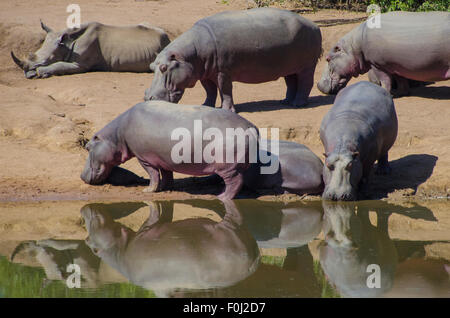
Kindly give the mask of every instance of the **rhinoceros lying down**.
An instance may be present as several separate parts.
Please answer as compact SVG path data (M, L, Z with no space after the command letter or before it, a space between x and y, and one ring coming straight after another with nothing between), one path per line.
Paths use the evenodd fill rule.
M27 78L44 78L54 75L60 75L80 73L92 71L150 72L149 65L160 51L171 42L163 29L143 25L118 27L106 25L96 22L82 24L80 28L68 29L57 32L52 30L41 21L41 28L47 32L45 40L40 49L30 55L29 59L22 61L11 52L11 56L16 64L23 69Z

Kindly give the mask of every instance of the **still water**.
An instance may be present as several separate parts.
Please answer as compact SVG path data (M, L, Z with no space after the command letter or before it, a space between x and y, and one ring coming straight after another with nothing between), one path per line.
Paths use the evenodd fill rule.
M0 297L450 297L450 203L446 201L400 204L392 204L382 201L363 201L355 203L311 202L284 202L253 200L236 200L223 203L217 200L182 200L172 201L101 203L71 202L19 203L0 203Z

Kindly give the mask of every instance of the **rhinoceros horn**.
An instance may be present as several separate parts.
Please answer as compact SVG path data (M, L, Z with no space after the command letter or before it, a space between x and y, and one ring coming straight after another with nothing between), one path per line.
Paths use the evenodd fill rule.
M14 250L10 258L11 263L12 262L17 254L21 252L23 250L30 245L34 244L34 242L30 241L23 241L25 242L21 242Z
M11 56L14 62L22 69L24 69L25 66L25 62L24 62L18 58L17 58L13 52L12 50L11 52Z
M52 29L45 25L42 21L43 20L40 20L41 28L48 33L53 31L52 30Z

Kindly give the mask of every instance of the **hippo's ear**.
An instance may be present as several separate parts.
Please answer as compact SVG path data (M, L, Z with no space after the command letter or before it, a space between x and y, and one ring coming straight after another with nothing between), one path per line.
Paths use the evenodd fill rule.
M155 64L153 61L149 66L150 69L153 73L155 70Z
M169 60L172 61L178 61L182 60L182 56L179 54L174 52L170 52L169 55Z
M323 153L323 155L326 159L329 155L328 153Z
M356 151L352 153L352 157L353 159L357 158L360 154L358 151Z

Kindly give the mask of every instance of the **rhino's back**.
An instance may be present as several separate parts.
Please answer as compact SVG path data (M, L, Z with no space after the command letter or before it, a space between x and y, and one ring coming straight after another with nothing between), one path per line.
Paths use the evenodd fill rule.
M105 62L112 71L124 71L149 72L149 64L155 59L157 54L166 46L170 43L168 36L163 30L155 27L146 26L141 24L136 26L119 26L99 25L97 31L100 50Z

